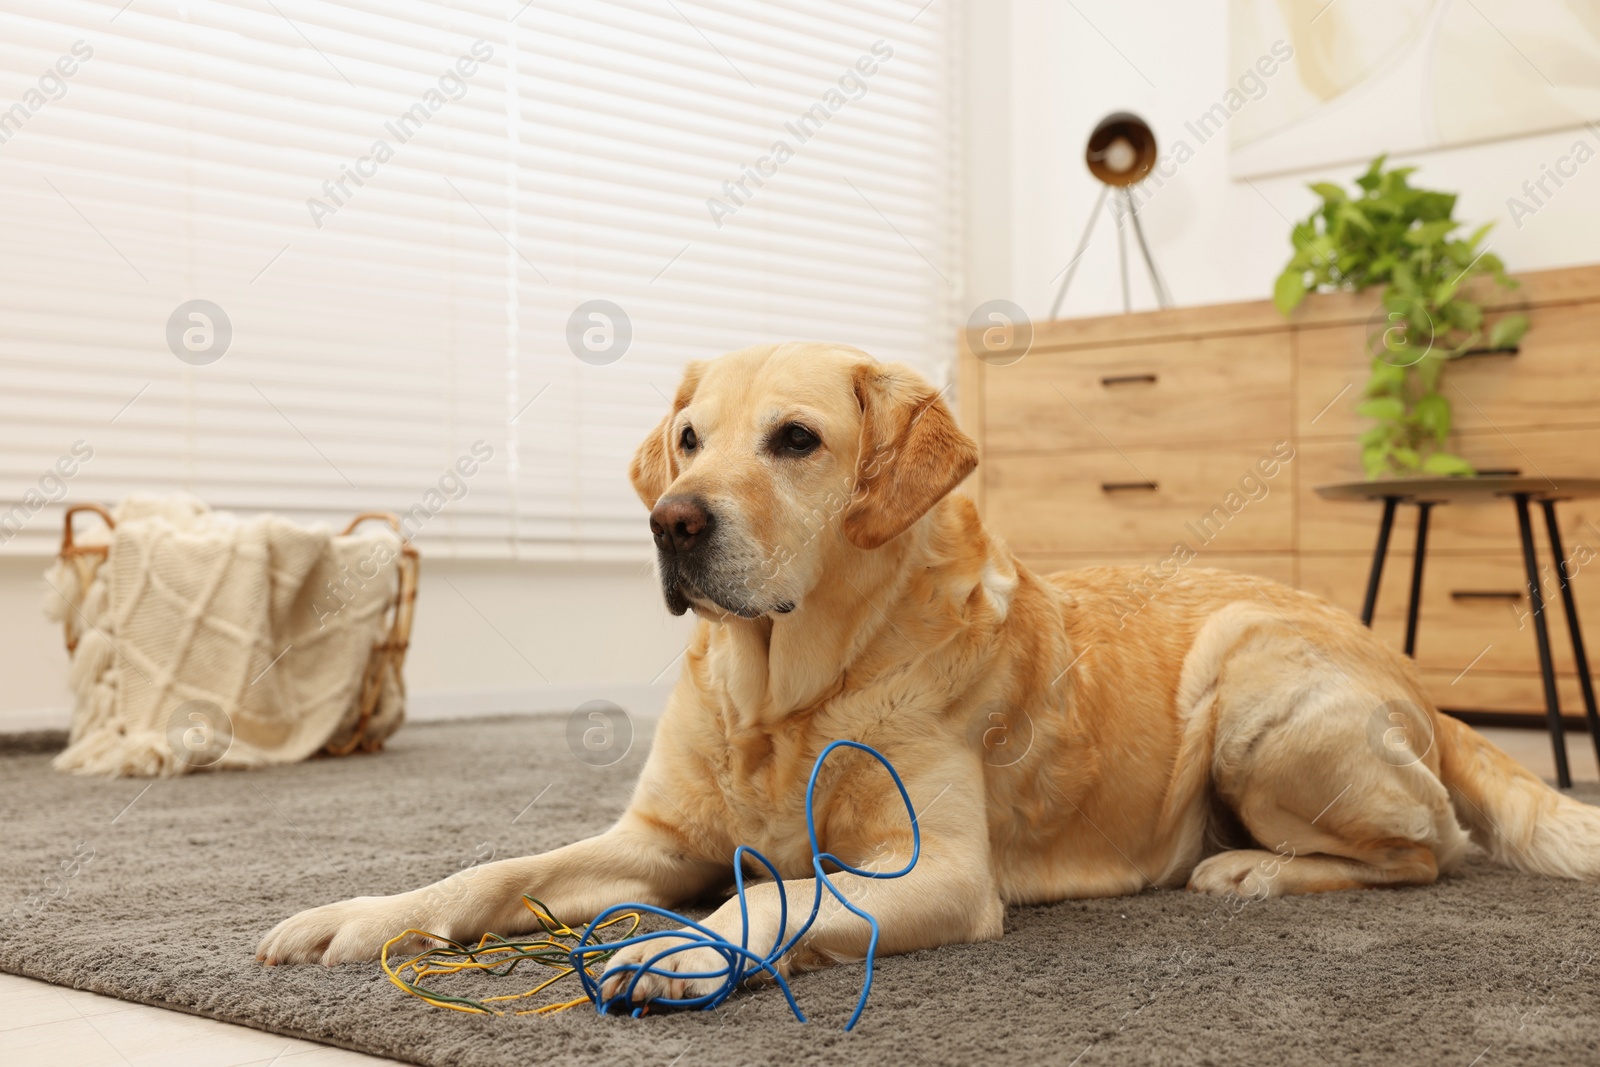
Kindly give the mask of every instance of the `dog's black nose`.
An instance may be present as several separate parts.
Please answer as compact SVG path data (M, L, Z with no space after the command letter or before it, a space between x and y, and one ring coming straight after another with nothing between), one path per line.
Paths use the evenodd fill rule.
M677 497L663 499L657 503L650 516L650 525L656 544L662 551L680 553L689 551L706 536L712 524L711 514L700 502L689 498Z

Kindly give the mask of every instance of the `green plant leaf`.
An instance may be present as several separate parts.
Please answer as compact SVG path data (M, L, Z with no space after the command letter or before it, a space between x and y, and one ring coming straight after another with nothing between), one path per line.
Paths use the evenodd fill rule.
M1337 214L1339 219L1346 222L1369 235L1374 233L1374 227L1360 208L1348 201L1339 202Z
M1419 453L1414 449L1402 446L1393 449L1391 453L1395 466L1404 471L1414 471L1418 469L1421 459Z
M1418 168L1413 167L1397 167L1382 173L1379 182L1379 190L1382 194L1392 196L1397 200L1406 199L1398 195L1411 191L1407 179Z
M1417 425L1426 433L1432 436L1441 445L1448 435L1452 424L1452 410L1449 400L1444 396L1436 392L1429 392L1419 398L1413 407L1412 413Z
M1481 240L1496 224L1492 221L1479 226L1464 242L1468 256L1474 255L1474 251Z
M1306 290L1303 274L1291 264L1278 277L1275 284L1273 298L1278 310L1287 317L1305 296Z
M1387 153L1383 153L1374 159L1365 173L1355 179L1356 184L1364 190L1370 192L1378 188L1382 180L1381 175L1383 165L1387 157Z
M1401 398L1390 396L1381 396L1367 399L1358 406L1357 413L1362 416L1385 422L1399 421L1405 414L1405 408Z
M1421 300L1413 301L1407 311L1406 320L1409 329L1407 339L1409 344L1424 349L1431 349L1440 329L1440 324L1435 316L1429 312L1427 305Z
M1437 391L1439 379L1443 369L1443 361L1435 352L1430 352L1415 364L1414 371L1425 393L1431 394Z
M1362 455L1363 467L1368 480L1374 480L1390 470L1389 459L1389 448L1384 445L1374 445L1363 448Z
M1518 344L1528 328L1529 323L1526 315L1517 314L1505 316L1495 323L1489 334L1489 346L1496 349L1512 348Z
M1407 243L1417 247L1425 247L1439 245L1451 231L1461 224L1447 217L1426 222L1407 230L1404 237Z
M1400 200L1394 196L1384 193L1376 193L1369 196L1362 201L1364 210L1371 216L1391 219L1401 214L1403 210Z
M1427 473L1444 476L1471 476L1477 472L1471 463L1461 457L1445 451L1437 451L1427 456L1422 465L1422 470Z
M1347 195L1342 187L1332 183L1322 182L1316 182L1309 185L1310 189L1329 202L1342 202L1348 199Z
M1365 390L1365 396L1372 397L1391 395L1398 395L1403 389L1406 379L1406 373L1404 367L1379 359L1374 359L1372 369Z
M1378 425L1363 431L1358 440L1364 449L1377 446L1388 441L1391 434L1391 425Z
M1415 353L1418 347L1427 345L1426 335L1420 335L1404 319L1391 316L1389 323L1385 329L1371 338L1375 356L1380 360L1390 364L1403 373L1405 369L1416 361ZM1399 395L1403 390L1403 380L1398 387L1389 391Z
M1405 261L1395 263L1392 274L1394 287L1401 293L1409 297L1416 298L1421 297L1421 291L1411 266Z
M1430 223L1436 220L1448 220L1453 213L1457 195L1433 191L1419 191L1415 197L1413 206L1418 218ZM1460 224L1452 222L1446 232Z

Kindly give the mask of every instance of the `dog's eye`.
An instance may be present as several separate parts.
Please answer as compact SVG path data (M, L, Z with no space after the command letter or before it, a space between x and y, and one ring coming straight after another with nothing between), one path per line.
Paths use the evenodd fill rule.
M781 451L797 455L805 455L814 451L821 443L820 438L810 430L799 424L792 423L784 426L779 430L776 441Z
M684 452L692 452L698 447L698 439L692 427L685 426L680 435L680 446Z

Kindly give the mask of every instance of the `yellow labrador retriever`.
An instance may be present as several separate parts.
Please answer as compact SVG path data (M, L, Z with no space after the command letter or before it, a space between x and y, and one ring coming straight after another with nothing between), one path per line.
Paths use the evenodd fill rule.
M1200 568L1182 571L1136 614L1123 611L1131 568L1104 567L1040 577L1021 565L953 489L977 464L977 452L932 388L914 372L835 345L791 344L750 349L689 366L669 413L638 450L630 475L650 514L667 606L701 618L628 810L606 833L541 855L476 866L425 890L325 905L286 919L262 939L257 955L268 963L368 961L395 934L411 926L462 939L532 927L520 896L532 893L572 923L623 901L677 905L727 881L734 847L750 843L775 861L796 903L813 896L804 809L806 778L821 748L842 737L874 745L898 767L919 813L924 849L913 873L893 882L838 875L834 882L878 916L885 954L1001 936L1005 904L1134 893L1150 885L1257 896L1430 883L1476 843L1498 861L1525 870L1574 878L1600 875L1600 812L1559 794L1431 704L1409 661L1325 601L1261 579ZM854 866L888 870L904 864L912 840L900 798L875 760L847 749L830 760L818 784L817 821L823 846ZM868 927L842 908L829 907L782 964L787 972L863 957ZM776 887L768 881L751 890L750 945L771 945L780 937ZM635 998L703 995L717 981L647 976ZM660 965L675 972L718 970L724 959L705 949L673 955ZM723 936L738 939L741 915L734 901L706 921ZM660 952L659 940L622 951L611 967Z

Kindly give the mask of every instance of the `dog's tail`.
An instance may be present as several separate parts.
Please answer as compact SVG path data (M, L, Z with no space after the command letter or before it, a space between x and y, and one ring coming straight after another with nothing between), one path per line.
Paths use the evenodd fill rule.
M1582 803L1555 790L1466 725L1446 714L1435 714L1440 752L1440 775L1449 792L1459 820L1468 828L1471 838L1497 862L1523 871L1576 879L1600 879L1600 808Z

